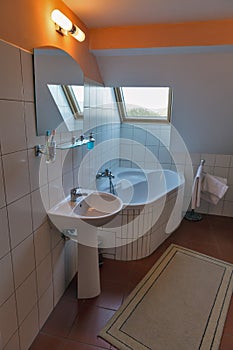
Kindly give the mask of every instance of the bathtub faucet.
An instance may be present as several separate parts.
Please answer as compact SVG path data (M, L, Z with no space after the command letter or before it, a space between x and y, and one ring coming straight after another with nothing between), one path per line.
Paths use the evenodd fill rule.
M112 178L110 179L114 178L114 176L109 169L106 169L102 172L98 172L96 175L96 179L103 177L108 177L109 179Z
M108 177L109 179L109 189L110 193L115 194L114 184L113 184L112 180L114 177L114 176L109 169L106 169L102 172L100 172L96 174L96 179L102 178L104 177Z

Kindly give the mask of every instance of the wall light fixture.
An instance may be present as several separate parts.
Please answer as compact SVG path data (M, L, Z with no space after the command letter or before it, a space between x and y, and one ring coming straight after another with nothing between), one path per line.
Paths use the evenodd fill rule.
M74 24L72 23L70 19L63 14L60 10L56 9L54 10L53 10L51 14L51 18L55 24L56 27L55 27L57 31L63 35L67 35L69 34L75 38L77 40L81 42L85 40L85 33L79 28Z

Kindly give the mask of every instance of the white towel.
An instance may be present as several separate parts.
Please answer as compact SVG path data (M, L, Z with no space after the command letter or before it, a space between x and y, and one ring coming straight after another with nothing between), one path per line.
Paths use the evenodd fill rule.
M191 209L195 209L195 208L200 206L201 189L202 175L203 166L202 164L198 167L196 175L194 179L192 190L192 194Z
M208 174L204 174L201 189L202 190L201 197L202 198L208 202L216 205L219 201L225 194L228 188L227 183L227 179L225 178L215 176Z

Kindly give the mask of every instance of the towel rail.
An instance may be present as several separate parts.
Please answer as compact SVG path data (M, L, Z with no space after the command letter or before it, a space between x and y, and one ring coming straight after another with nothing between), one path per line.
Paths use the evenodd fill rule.
M200 163L200 165L204 165L205 161L203 158Z
M196 181L196 191L193 191L192 196L192 200L191 211L187 211L184 218L190 221L199 221L202 219L202 215L198 213L195 212L194 208L196 207L198 192L197 188L200 186L201 176L201 175L206 173L202 171L204 170L202 168L204 165L206 160L202 159L198 168L196 175L194 179L194 184ZM193 202L195 203L193 207ZM199 189L200 191L200 188ZM199 194L200 196L200 193Z

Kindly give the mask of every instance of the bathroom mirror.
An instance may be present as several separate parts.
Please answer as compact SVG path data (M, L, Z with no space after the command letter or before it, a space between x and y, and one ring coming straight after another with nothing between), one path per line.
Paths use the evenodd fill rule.
M37 135L45 135L47 130L51 130L56 129L56 132L62 132L80 130L83 128L83 111L84 89L84 76L80 67L76 61L64 51L52 48L48 49L34 49L34 72L35 94L36 115Z

